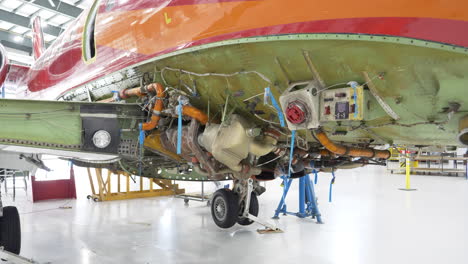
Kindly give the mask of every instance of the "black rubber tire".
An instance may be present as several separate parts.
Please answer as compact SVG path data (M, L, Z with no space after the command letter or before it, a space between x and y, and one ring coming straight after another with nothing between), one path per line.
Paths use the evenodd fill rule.
M3 208L3 215L0 219L0 246L3 246L6 251L16 254L20 254L21 244L21 230L19 214L17 208L13 206L7 206Z
M88 200L92 198L92 196L91 195L87 195L87 197L86 197Z
M100 201L99 198L93 198L94 203L95 202L99 202Z
M213 198L211 204L211 213L213 220L218 227L225 228L229 228L233 226L237 222L238 218L239 209L238 196L233 192L229 189L225 188L226 189L219 189L213 194ZM218 211L216 207L221 204L224 206L224 212L222 217L218 217L216 213Z
M251 197L249 211L249 213L255 216L258 216L259 210L259 204L257 196L255 192L252 192ZM252 220L245 218L238 218L240 219L236 222L239 224L245 226L252 224L253 222ZM242 212L239 213L242 214Z

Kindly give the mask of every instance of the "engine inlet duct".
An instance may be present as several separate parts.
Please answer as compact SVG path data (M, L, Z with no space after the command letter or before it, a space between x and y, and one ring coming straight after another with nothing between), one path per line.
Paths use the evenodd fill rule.
M459 124L459 131L458 138L459 142L465 146L468 146L468 115L467 115L460 119Z
M365 148L349 147L337 144L331 141L328 137L322 130L318 130L315 134L317 139L326 149L335 154L341 156L363 157L367 158L371 158L388 159L391 155L388 150L378 150L371 148Z

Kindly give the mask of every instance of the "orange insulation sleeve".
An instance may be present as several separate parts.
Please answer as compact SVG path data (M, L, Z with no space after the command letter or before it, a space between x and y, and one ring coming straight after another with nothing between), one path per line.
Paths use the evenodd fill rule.
M160 119L160 114L164 107L163 99L165 96L164 89L162 85L158 83L154 83L147 86L147 91L149 91L156 92L157 98L154 106L152 112L151 119L149 122L143 123L142 128L145 131L154 129L157 126ZM137 89L140 90L140 88L134 88L133 90Z
M333 156L335 155L328 150L326 149L321 149L319 152L321 156L327 156L325 157Z
M122 99L126 99L130 97L137 96L137 97L141 97L147 94L143 92L141 88L138 87L138 88L125 89L120 91L119 93L119 97ZM149 86L153 85L154 84L150 84Z
M104 103L110 103L115 102L114 98L112 97L108 98L102 100L97 101L99 102Z
M315 135L318 140L325 148L331 152L337 154L335 155L347 156L360 157L375 158L388 159L390 156L390 152L387 150L377 150L370 148L363 148L349 147L337 144L331 141L328 137L323 131L315 132Z
M186 105L182 107L182 113L183 115L191 117L195 119L199 122L204 125L206 125L208 121L208 116L200 110L192 106Z
M144 96L148 93L156 93L157 97L155 104L152 110L151 120L143 124L142 129L146 131L154 129L157 126L160 119L160 114L164 107L163 99L165 96L164 89L162 85L158 83L153 83L145 87L139 88L125 89L119 92L119 97L123 99L135 96L139 97ZM208 122L208 116L203 112L199 109L189 105L185 105L182 109L182 114L193 118L205 126ZM102 102L112 102L114 101L113 97L99 101Z

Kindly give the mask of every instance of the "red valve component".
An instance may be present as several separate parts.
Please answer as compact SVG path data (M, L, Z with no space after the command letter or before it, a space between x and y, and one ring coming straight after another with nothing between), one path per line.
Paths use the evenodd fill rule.
M330 106L326 106L325 109L324 114L326 115L330 115L331 113L331 107Z
M296 101L289 104L285 112L286 112L286 117L290 123L295 124L299 124L303 123L306 119L306 115L305 106L300 102Z

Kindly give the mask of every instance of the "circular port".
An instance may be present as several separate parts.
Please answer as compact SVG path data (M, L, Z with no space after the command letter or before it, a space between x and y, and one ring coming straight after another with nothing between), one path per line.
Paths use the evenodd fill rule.
M108 147L111 142L111 136L108 131L102 130L98 130L98 131L94 133L92 140L93 140L93 144L98 148L102 148L101 149Z
M458 139L460 143L466 146L468 146L468 128L464 128L466 129L461 130L459 134L458 135Z
M301 102L297 101L295 101L288 104L286 111L286 117L290 123L295 124L300 124L304 122L305 122L307 114L305 105Z

